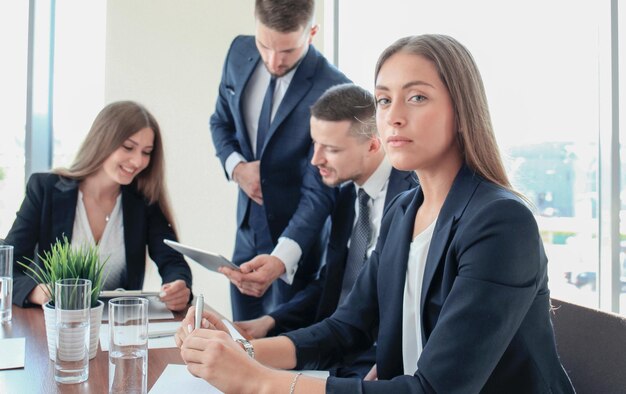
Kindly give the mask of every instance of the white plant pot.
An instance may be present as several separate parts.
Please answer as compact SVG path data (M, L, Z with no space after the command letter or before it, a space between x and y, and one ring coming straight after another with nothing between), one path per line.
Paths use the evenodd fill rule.
M104 302L99 299L97 307L91 308L90 313L90 338L89 359L93 359L96 355L99 341L99 334L102 317ZM44 314L47 338L49 358L54 361L56 357L55 353L56 329L56 313L55 308L46 303L42 307Z

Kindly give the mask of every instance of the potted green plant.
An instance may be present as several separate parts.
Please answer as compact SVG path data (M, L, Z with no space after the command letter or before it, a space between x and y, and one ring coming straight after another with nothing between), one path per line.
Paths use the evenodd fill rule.
M56 322L55 305L55 292L54 287L57 280L64 279L89 279L92 284L91 296L90 333L90 359L96 356L98 341L104 303L98 299L104 280L104 266L107 260L101 261L97 245L90 246L72 247L68 239L64 236L62 241L57 239L49 251L45 251L42 255L38 255L41 264L35 264L32 260L27 259L31 264L17 263L26 269L26 274L39 284L44 284L44 290L50 300L43 306L48 342L49 355L51 359L55 359Z

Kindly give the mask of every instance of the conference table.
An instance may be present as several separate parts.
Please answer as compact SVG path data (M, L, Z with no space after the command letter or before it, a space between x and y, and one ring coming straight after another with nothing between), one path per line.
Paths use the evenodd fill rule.
M44 393L108 393L108 352L103 352L99 344L96 357L89 362L89 377L87 381L79 384L64 384L56 383L54 379L54 362L49 359L43 312L41 308L21 308L13 305L13 314L12 321L7 324L0 324L0 338L10 338L25 337L25 350L24 369L0 370L0 393L5 394ZM150 390L168 364L184 364L178 348L148 349L148 372L147 376L148 390ZM183 314L175 313L175 319L182 320Z

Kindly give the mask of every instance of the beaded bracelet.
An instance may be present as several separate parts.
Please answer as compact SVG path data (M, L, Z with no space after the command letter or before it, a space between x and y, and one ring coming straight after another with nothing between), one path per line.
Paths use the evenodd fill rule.
M298 372L294 377L291 383L289 394L294 394L295 391L295 387L298 379L302 373L300 372Z

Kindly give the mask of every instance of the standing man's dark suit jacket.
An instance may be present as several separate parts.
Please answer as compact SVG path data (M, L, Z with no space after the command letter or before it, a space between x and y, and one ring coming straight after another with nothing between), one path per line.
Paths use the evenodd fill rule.
M329 377L326 388L329 393L573 393L573 388L559 361L550 316L550 299L547 284L547 262L535 219L530 211L514 194L485 180L464 166L458 174L439 214L428 252L421 292L421 322L423 349L413 375L403 375L402 322L403 297L408 256L416 213L424 198L420 188L400 195L392 204L384 217L378 244L347 299L329 319L310 327L285 334L293 340L297 350L297 369L324 369L353 349L366 349L377 339L377 367L379 382Z
M14 260L28 264L26 257L35 261L35 249L41 255L50 249L51 245L64 236L71 240L73 230L78 194L78 182L50 173L38 173L31 176L27 185L25 198L19 210L15 221L6 238L5 243L14 246ZM190 269L183 256L163 243L164 238L175 240L175 234L157 204L148 204L132 184L121 188L126 262L125 289L141 289L144 281L146 254L146 245L152 259L157 265L163 284L179 279L183 279L191 290L192 279ZM27 306L27 296L37 284L24 273L24 268L14 263L13 302L19 306Z
M260 158L260 174L264 205L272 240L275 245L279 237L284 236L298 243L303 252L303 257L313 257L300 262L291 291L301 290L315 275L319 267L319 251L312 250L316 243L319 249L319 235L327 216L333 207L334 192L323 184L315 168L308 163L313 150L310 135L310 108L329 87L350 81L333 66L311 45L297 69L271 124ZM211 131L216 153L223 165L232 152L238 152L249 162L255 160L252 147L255 142L249 140L243 114L242 97L247 84L257 64L261 59L253 36L238 36L232 43L225 62L215 111L210 120ZM233 258L235 264L240 264L256 256L258 252L238 239ZM237 207L237 225L240 232L250 206L250 198L240 189ZM268 254L272 250L261 251Z

